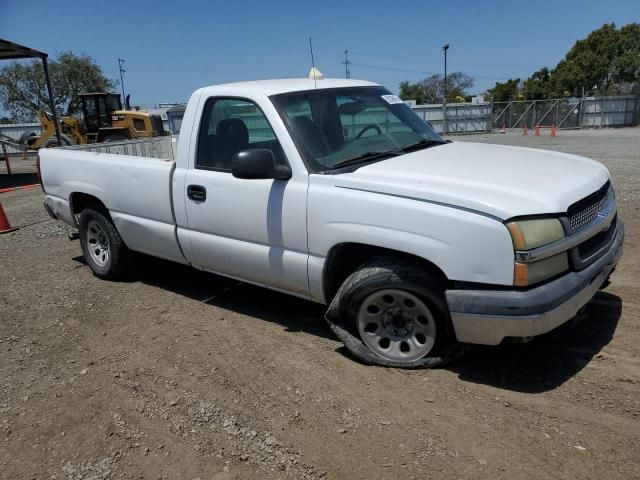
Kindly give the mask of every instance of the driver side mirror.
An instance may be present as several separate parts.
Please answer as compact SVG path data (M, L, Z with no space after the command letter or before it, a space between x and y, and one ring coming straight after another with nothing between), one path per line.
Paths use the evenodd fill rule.
M234 177L242 179L264 179L287 180L291 178L292 174L291 169L285 165L277 165L272 151L268 149L251 149L241 151L235 154L232 159L231 172Z

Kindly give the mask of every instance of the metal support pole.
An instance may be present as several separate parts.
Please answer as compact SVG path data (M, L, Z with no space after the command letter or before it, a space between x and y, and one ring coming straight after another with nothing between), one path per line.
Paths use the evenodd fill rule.
M516 121L514 125L514 127L517 127L518 123L524 118L527 113L531 108L534 104L532 103L527 107L523 113ZM526 120L525 122L525 127L526 125Z
M493 128L493 121L494 103L492 98L490 105L490 109L489 111L490 117L489 115L489 120L487 123L487 128L486 132L491 133Z
M531 128L534 128L537 123L537 113L536 109L537 101L535 100L533 100L533 110L532 108L533 113L532 124Z
M53 91L50 79L48 68L48 63L47 56L44 56L42 59L44 70L48 93L50 106L54 123L58 145L62 146L60 127L55 105Z
M345 50L344 52L345 58L344 62L342 62L345 66L345 79L349 79L350 77L350 71L349 66L351 63L351 62L348 58L348 50Z
M2 143L2 147L5 164L6 164L7 174L10 175L12 174L8 155L5 143Z
M565 116L556 124L557 128L560 128L568 118L574 111L577 108L580 113L582 109L583 98L581 98L576 105L569 109L569 110Z
M511 104L511 102L507 102L507 104L505 108L501 111L495 119L494 121L494 125L499 121L502 116L506 113ZM503 122L505 121L503 118Z
M579 115L578 120L579 124L579 128L582 129L583 127L584 119L585 99L585 90L583 85L582 90L582 95L580 103Z
M123 98L122 99L123 104L125 104L125 108L127 108L126 105L125 86L124 88L123 73L127 72L122 68L122 67L126 60L118 58L121 83L122 91Z
M443 134L447 135L447 75L447 52L449 48L449 44L445 44L442 48L444 52L444 87L443 110Z
M541 118L539 122L535 125L536 127L540 126L540 123L546 118L548 114L552 112L552 111L559 101L559 99L558 99L554 101L554 102L551 106L544 114ZM546 126L548 125L544 125L542 126Z

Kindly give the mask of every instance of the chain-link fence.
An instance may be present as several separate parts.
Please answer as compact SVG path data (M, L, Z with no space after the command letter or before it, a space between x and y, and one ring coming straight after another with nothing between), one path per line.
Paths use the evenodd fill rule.
M492 125L494 129L533 128L537 126L555 126L559 128L580 128L636 126L638 122L638 96L610 96L554 99L526 101L494 102L492 112Z

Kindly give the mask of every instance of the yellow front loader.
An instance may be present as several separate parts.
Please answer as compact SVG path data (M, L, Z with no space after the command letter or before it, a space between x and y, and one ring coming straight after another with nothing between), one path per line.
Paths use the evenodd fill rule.
M59 118L61 130L61 144L68 145L107 142L153 137L166 135L161 118L157 115L152 115L148 113L134 110L123 110L119 94L105 93L88 93L80 95L82 110L82 119L69 116ZM55 134L55 127L52 116L48 112L40 111L39 118L42 128L42 134L38 135L34 132L25 133L20 139L20 143L31 149L46 148L60 146Z

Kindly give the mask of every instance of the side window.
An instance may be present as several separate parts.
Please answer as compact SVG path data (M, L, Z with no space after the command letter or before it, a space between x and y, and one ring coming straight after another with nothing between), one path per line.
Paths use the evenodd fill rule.
M138 131L145 131L145 124L144 120L135 118L133 120L134 129Z
M240 151L249 149L260 148L270 149L278 163L284 163L284 153L267 119L259 107L250 101L241 99L223 98L210 98L205 105L199 131L197 149L196 168L208 169L222 171L230 171L233 156Z

